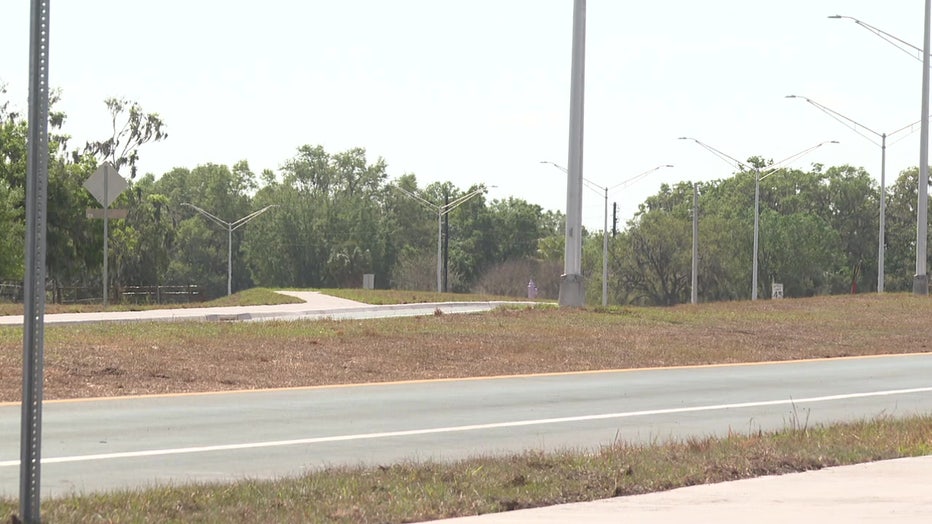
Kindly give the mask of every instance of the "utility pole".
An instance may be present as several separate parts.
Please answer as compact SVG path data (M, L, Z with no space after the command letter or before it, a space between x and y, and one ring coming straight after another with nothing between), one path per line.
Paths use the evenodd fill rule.
M928 207L929 175L928 171L929 141L929 131L930 49L930 16L932 16L932 0L926 0L924 18L924 41L922 83L919 177L917 216L916 270L913 289L915 295L928 295L929 282L927 272L927 264L928 250L927 243L928 221Z

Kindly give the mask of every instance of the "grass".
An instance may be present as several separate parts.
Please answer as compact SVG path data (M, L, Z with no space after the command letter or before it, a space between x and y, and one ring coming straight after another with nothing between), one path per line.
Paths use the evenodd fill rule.
M452 463L409 463L368 468L331 468L294 479L169 487L96 495L64 497L43 501L43 518L50 522L213 522L222 523L411 522L496 512L652 492L705 483L720 482L759 476L814 470L826 467L927 454L932 450L932 416L901 419L884 418L825 427L791 427L776 433L741 435L733 434L725 438L698 438L639 446L617 443L592 454L568 451L550 454L531 452L508 457L484 457ZM0 515L17 512L15 500L0 501Z
M171 304L112 304L105 308L100 304L61 304L47 303L45 311L47 314L68 313L79 313L105 311L135 311L142 310L188 308L264 305L271 305L301 302L301 299L277 293L273 290L265 288L253 288L221 298L204 302L194 302ZM6 303L0 302L0 315L23 315L23 305L18 303Z
M720 303L668 308L621 308L570 310L545 307L499 309L485 314L376 319L234 323L180 322L98 323L45 327L45 395L48 399L324 385L405 380L768 361L923 352L929 351L927 318L932 317L932 301L906 294L824 297L794 300ZM0 327L0 378L21 376L22 327ZM0 401L18 401L21 392L18 380L0 380Z

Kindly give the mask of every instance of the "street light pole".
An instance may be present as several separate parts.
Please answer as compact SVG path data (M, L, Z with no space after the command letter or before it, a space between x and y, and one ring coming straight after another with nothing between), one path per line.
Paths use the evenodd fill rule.
M694 138L688 137L680 137L680 140L691 140L721 159L736 169L742 169L755 172L755 192L752 270L752 287L751 300L758 300L758 263L759 251L758 247L759 239L759 221L760 181L766 178L791 162L826 144L837 144L837 141L825 141L803 150L780 161L769 165L767 173L762 175L759 167L750 166Z
M570 84L570 105L566 216L564 270L561 279L559 294L559 305L563 307L581 307L585 305L585 288L581 271L582 245L582 219L581 215L583 176L584 116L586 21L586 0L574 0Z
M932 0L926 0L924 16L924 35L922 85L919 180L917 214L917 231L916 272L913 285L915 295L929 295L929 284L927 270L928 190L929 175L928 170L929 124L930 54L930 17L932 17Z
M232 232L237 229L243 226L248 222L274 207L280 207L277 205L270 205L263 208L233 222L228 222L221 219L199 207L189 203L185 202L181 204L193 209L219 225L226 228L228 233L228 296L232 294Z
M692 227L693 227L692 236L692 253L691 276L691 304L698 304L698 293L697 289L698 283L698 237L699 231L698 227L699 193L699 183L694 183Z
M607 283L608 271L607 267L608 253L608 195L611 190L627 185L647 175L663 168L671 168L675 166L668 164L663 164L642 172L613 186L601 186L586 178L583 178L584 185L591 190L599 192L604 195L604 215L603 238L603 255L602 259L603 263L602 286L602 306L607 307ZM541 161L541 163L550 164L566 174L569 171L564 167L551 161Z
M803 100L829 116L845 125L872 143L880 147L881 154L880 198L878 252L878 266L877 289L878 293L884 292L885 272L885 202L886 198L885 179L885 171L887 138L896 135L900 132L913 129L920 121L914 122L889 133L880 132L866 126L805 96L789 95L786 98ZM859 128L879 138L879 143L870 137L859 131Z
M437 293L443 292L443 280L442 276L443 272L442 252L443 230L443 217L470 199L479 194L488 190L485 186L481 186L477 189L451 202L440 205L435 204L425 199L418 195L393 184L392 187L409 197L414 199L432 211L437 213L438 227L437 254Z

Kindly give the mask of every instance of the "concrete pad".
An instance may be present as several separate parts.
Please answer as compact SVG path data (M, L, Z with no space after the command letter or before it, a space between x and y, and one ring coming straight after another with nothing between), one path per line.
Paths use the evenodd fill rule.
M649 523L691 522L740 523L793 523L868 522L923 523L932 522L932 455L823 469L818 471L791 474L688 487L663 492L479 516L443 520L437 522L467 524L503 524L584 522L588 524L626 522Z

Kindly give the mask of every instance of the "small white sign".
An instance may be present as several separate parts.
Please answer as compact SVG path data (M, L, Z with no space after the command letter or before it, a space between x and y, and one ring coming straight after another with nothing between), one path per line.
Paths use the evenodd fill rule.
M128 182L119 175L117 170L110 162L105 162L85 181L84 186L95 198L103 206L108 208L128 186Z
M784 289L782 283L772 283L772 299L784 299Z

